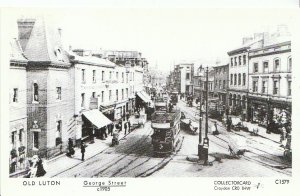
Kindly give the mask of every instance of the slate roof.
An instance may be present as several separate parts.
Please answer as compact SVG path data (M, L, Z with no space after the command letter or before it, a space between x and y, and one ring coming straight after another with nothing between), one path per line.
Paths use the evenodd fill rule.
M29 39L25 49L24 53L28 60L32 62L47 62L51 64L55 64L61 66L69 66L69 59L65 50L63 49L60 36L58 29L53 26L51 26L45 22L45 18L37 18L34 25ZM61 53L57 55L58 51Z
M23 53L22 49L18 40L16 39L14 39L10 41L10 50L11 48L10 55L10 62L27 63L28 61L25 57Z

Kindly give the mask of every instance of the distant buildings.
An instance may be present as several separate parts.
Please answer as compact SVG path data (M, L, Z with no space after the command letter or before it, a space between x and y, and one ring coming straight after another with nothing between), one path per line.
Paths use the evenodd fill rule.
M182 63L174 66L173 81L174 79L173 89L177 91L182 94L193 94L193 86L194 68L194 64L190 63Z
M275 32L271 33L267 32L261 33L256 33L251 37L247 37L243 38L242 45L228 52L229 60L229 64L221 65L210 67L208 72L209 76L208 81L209 98L218 97L219 103L227 108L228 114L239 116L246 120L258 123L269 128L269 124L279 126L278 124L290 126L292 101L291 97L292 93L292 67L291 44L291 38L286 26L280 25ZM174 67L167 79L167 85L170 90L176 89L181 93L193 93L195 98L205 98L206 94L206 70L201 67L194 72L189 70L190 65L183 65L179 64ZM190 73L193 78L193 83L189 82Z

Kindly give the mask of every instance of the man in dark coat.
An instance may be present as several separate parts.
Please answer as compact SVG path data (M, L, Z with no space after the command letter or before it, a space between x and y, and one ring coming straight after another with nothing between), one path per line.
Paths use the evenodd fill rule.
M84 157L85 151L86 146L84 142L82 142L81 145L81 149L82 159L80 160L84 161Z
M230 132L231 131L231 127L232 123L231 117L230 117L228 118L227 119L227 124L226 122L227 126L227 131Z
M127 132L127 126L128 126L126 121L125 120L124 124L125 136Z

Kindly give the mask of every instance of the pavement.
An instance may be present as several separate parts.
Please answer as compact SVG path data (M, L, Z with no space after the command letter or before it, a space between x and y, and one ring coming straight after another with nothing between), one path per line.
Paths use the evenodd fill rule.
M48 160L44 160L44 167L47 172L45 176L46 177L54 177L64 171L70 168L72 168L76 166L82 162L81 157L82 156L80 148L74 148L75 152L75 153L72 157L68 157L65 153ZM94 138L94 143L90 144L91 143L87 143L86 151L84 157L85 160L89 159L113 147L111 147L112 141L112 136L108 134L108 137L104 140ZM126 136L124 131L123 129L119 134L119 141L127 138L125 137L132 132L126 134ZM134 117L132 115L129 119L132 123L132 121Z
M257 129L258 131L257 136L259 136L266 139L273 141L277 143L280 143L280 134L270 133L271 134L266 133L266 128L259 126L256 124L250 122L242 121L243 125L247 127L250 130L247 132L252 132L253 128L255 130ZM193 106L195 109L197 105L195 101L193 102ZM185 103L187 103L184 99L180 100ZM222 122L218 122L217 120L217 124L219 124Z

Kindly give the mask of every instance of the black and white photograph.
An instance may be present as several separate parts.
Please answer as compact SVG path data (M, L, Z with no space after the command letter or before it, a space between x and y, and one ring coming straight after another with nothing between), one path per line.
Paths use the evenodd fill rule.
M294 121L298 119L293 115L295 110L292 95L300 88L295 88L294 55L295 24L298 18L294 11L275 9L238 9L120 8L24 8L6 8L2 15L2 31L6 32L1 41L4 46L0 53L7 56L2 67L6 67L4 96L8 113L5 114L7 129L0 131L7 133L1 139L1 147L7 156L3 156L1 162L8 170L1 173L16 181L44 183L43 179L99 179L121 180L146 178L155 179L167 178L186 179L219 178L269 177L285 180L294 177L292 149L297 141L293 138ZM215 181L212 190L222 189L222 181ZM249 187L261 185L250 181ZM95 186L84 182L83 187ZM119 187L125 184L111 184Z

